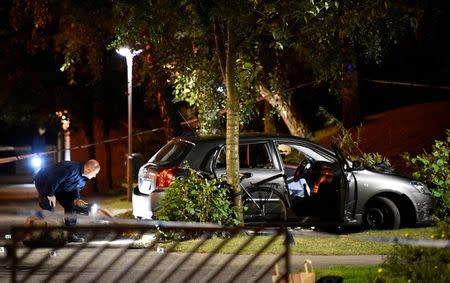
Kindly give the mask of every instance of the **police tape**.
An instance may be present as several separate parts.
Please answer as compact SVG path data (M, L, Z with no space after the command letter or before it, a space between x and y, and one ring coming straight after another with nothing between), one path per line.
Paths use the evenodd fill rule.
M121 137L109 139L94 143L81 145L62 149L36 153L27 154L9 157L4 158L0 158L0 164L13 162L34 157L35 156L39 156L52 154L56 153L65 152L68 150L73 151L71 150L83 149L103 144L115 142L124 140L128 139L128 136L123 136ZM160 131L164 130L164 126L159 128L158 128L137 132L131 136L137 136L147 134L153 132ZM188 125L190 128L190 123L197 121L196 117L187 121L182 115L184 122L179 123L183 125Z
M20 155L2 158L0 158L0 164L13 162L30 158L37 156L41 156L58 153L61 152L65 152L68 150L72 151L73 150L83 149L103 144L115 142L125 140L129 137L127 136L123 136L121 137L104 140L99 142L81 145L76 146L59 150L54 150L42 152L35 153L31 153ZM145 134L152 132L160 131L164 129L163 127L159 127L161 128L157 128L149 130L138 132L132 135L133 136L137 136Z
M419 246L425 247L444 248L450 248L450 241L448 240L430 239L418 239L410 238L390 237L370 237L365 240L377 242L392 243L404 245Z
M57 150L53 150L55 151L51 151L36 153L26 154L17 156L2 158L0 158L0 164L13 162L26 159L31 158L35 156L47 155L49 154L56 153L59 151Z

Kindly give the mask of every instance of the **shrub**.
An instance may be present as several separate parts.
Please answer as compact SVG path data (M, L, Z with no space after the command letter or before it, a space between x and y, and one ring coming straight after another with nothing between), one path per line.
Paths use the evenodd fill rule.
M212 178L206 178L191 168L185 167L187 170L187 176L179 176L171 183L162 202L163 207L158 211L157 216L159 220L174 221L205 222L209 222L227 225L234 224L234 216L228 196L228 189L218 181Z
M372 168L381 166L392 171L393 169L389 160L389 159L385 157L378 153L366 153L361 150L359 145L361 140L360 136L361 132L361 126L357 127L354 134L350 129L345 128L343 124L331 114L327 112L324 108L320 107L319 111L319 115L324 117L327 121L327 125L335 125L338 131L337 135L332 138L332 142L341 149L344 154L352 159L360 160L366 167Z
M449 146L450 140L450 130L446 130L447 138L445 141L436 140L434 145L432 147L431 153L425 152L415 157L411 157L407 152L401 156L407 161L407 165L412 166L415 171L413 173L413 177L425 183L431 190L437 201L437 207L436 216L441 217L445 217L449 215L450 209L450 171L449 156L450 150Z
M392 254L388 256L382 265L375 282L425 282L448 282L450 275L450 249L446 248L435 248L401 245L397 245ZM444 221L440 222L437 226L432 238L437 239L450 239L450 217Z
M388 158L385 157L378 153L363 153L360 159L364 164L365 166L373 168L382 165L384 165L389 168L392 167L390 162Z

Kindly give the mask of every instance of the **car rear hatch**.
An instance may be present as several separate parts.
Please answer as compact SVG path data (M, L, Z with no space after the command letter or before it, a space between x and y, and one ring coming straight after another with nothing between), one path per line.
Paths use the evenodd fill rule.
M139 192L143 194L149 194L154 191L159 191L167 189L175 176L181 163L185 157L194 146L193 142L184 139L178 138L172 140L161 148L157 153L153 155L147 163L140 168L138 176L138 184Z

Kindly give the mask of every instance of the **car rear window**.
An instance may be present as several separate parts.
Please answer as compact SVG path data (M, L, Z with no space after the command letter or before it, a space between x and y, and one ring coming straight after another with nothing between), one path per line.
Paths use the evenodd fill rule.
M160 165L167 164L176 163L180 163L186 155L192 148L194 145L188 141L178 140L172 140L164 146L154 155L150 158L149 162Z

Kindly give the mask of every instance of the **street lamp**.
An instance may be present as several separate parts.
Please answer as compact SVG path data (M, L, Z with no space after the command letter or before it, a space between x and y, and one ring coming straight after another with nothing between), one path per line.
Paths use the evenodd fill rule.
M61 110L63 111L58 111L55 113L56 115L60 120L64 136L64 143L63 141L64 149L64 156L63 160L71 160L70 141L70 129L69 131L70 125L70 114L68 110ZM59 133L58 135L58 139L60 139Z
M132 174L131 170L132 170L131 164L132 158L132 77L133 57L141 53L143 50L137 50L135 51L127 47L121 47L115 51L122 56L126 57L127 69L128 93L128 143L127 166L127 198L129 202L131 200L132 182Z

